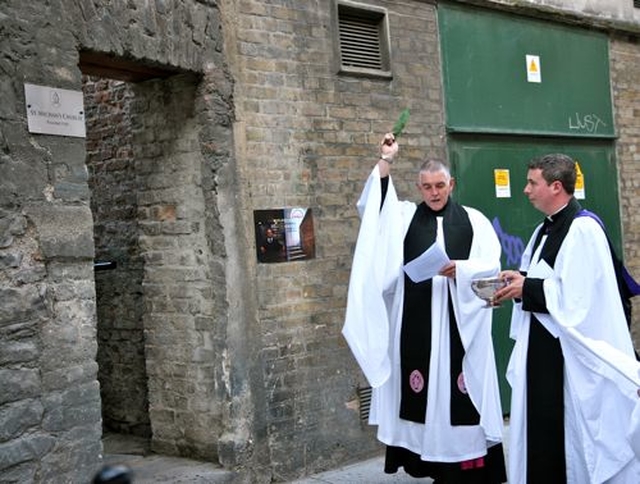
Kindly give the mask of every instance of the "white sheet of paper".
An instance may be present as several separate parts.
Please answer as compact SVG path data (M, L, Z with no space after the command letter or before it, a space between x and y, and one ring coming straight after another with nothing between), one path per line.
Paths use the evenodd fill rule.
M405 273L410 277L413 282L421 282L435 276L450 260L443 248L439 244L435 243L419 256L408 263L404 267Z

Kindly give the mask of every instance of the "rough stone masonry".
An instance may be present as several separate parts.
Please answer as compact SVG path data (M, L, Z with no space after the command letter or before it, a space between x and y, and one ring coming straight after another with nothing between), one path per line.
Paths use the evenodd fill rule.
M217 171L230 160L231 86L221 58L220 14L214 1L169 2L75 2L62 0L41 4L7 1L0 6L1 55L0 198L0 469L1 482L86 482L100 463L103 426L101 389L107 414L103 422L117 429L153 435L152 447L155 451L236 464L252 431L251 414L241 421L241 439L227 416L252 395L228 380L237 368L224 357L227 342L224 244L231 231L219 231L217 192L227 182ZM137 82L130 120L111 121L131 137L128 178L101 181L109 187L91 196L85 139L27 132L23 83L82 91L84 74L97 72L99 76ZM128 387L125 378L98 378L97 286L102 300L114 295L95 283L94 264L97 255L123 260L134 255L133 279L121 270L120 303L137 295L138 301L123 308L134 313L127 319L116 313L99 315L106 328L115 323L120 343L102 345L101 351L121 351L120 364L135 355L138 375ZM122 146L109 146L109 134L90 127L101 158L116 164ZM142 256L128 253L123 244L109 244L115 236L142 248ZM133 415L125 414L111 402L121 399L136 405ZM132 220L136 231L127 238L125 215L113 213L120 209ZM95 254L94 221L102 223L97 226L100 253ZM132 321L139 325L132 334Z

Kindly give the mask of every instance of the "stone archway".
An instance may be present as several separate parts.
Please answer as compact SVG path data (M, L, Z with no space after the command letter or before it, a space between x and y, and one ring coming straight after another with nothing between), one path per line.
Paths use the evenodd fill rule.
M221 432L221 376L216 374L215 347L221 345L214 321L214 290L207 229L198 123L194 106L199 77L156 68L148 68L91 53L81 55L81 69L103 77L86 76L84 84L87 116L87 159L94 217L96 260L111 263L113 270L96 271L98 330L98 357L105 430L150 438L153 450L163 453L196 457L212 461L217 460L217 439Z

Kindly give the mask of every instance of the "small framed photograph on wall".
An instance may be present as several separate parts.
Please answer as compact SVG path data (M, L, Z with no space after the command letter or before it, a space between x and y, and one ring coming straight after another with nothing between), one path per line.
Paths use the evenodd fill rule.
M315 258L315 237L313 223L312 212L311 208L292 208L261 210L254 210L254 218L257 260L261 263L273 263L306 260Z

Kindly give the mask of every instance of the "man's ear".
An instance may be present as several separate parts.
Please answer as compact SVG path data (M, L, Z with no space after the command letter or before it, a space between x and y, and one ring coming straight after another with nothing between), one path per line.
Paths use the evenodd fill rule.
M453 190L455 186L455 178L451 178L449 182L450 186L451 189Z

